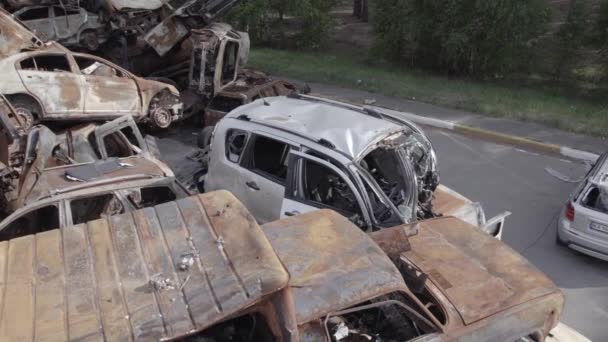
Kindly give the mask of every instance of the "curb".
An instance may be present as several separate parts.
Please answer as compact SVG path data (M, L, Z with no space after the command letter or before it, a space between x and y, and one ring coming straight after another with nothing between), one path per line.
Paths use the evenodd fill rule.
M542 153L547 154L565 157L571 159L586 162L594 162L598 159L599 155L593 153L564 146L548 143L527 138L469 126L433 118L424 117L411 113L394 111L386 108L378 107L380 109L392 111L417 124L448 130L467 136L491 141L500 144L508 145Z
M590 152L535 140L519 136L511 135L475 127L464 125L457 123L419 115L408 112L399 111L383 107L370 105L366 105L315 93L314 96L322 97L331 100L339 101L360 107L365 107L374 108L381 111L388 111L412 122L417 124L455 132L470 137L491 141L499 144L508 145L541 153L564 157L573 160L593 163L598 159L599 155Z

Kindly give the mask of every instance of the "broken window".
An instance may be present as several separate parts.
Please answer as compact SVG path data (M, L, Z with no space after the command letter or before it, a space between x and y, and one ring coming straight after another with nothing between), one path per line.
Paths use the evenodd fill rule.
M356 341L408 341L424 335L435 333L436 331L432 322L426 318L423 311L419 309L417 305L402 293L394 293L380 297L351 309L333 314L327 321L326 326L331 341L343 341L347 342Z
M253 171L273 180L282 183L285 181L287 173L287 157L289 153L290 147L288 144L269 138L262 136L256 136L253 142L253 147L251 148L251 152L249 168Z
M372 189L365 179L363 179L364 186L369 198L374 218L375 218L378 224L384 227L392 227L403 223L399 217L393 210L391 207L383 203L378 196Z
M43 232L54 229L60 228L59 211L57 205L50 205L25 213L20 217L13 220L0 231L0 241L4 241L24 236Z
M55 6L54 8L53 6L55 18L56 17L59 17L69 15L76 15L80 14L79 12L75 10L65 9L61 7L57 6Z
M405 180L406 178L401 171L402 169L401 161L395 149L385 148L377 148L366 156L360 163L361 167L369 173L382 191L399 211L405 211L401 214L408 217L407 212L408 197L413 189L409 189Z
M360 207L353 191L345 180L339 175L331 169L326 166L316 162L308 160L303 160L303 193L305 200L312 202L322 207L328 207L348 216L362 213Z
M600 190L597 186L592 185L587 192L586 196L582 200L582 204L586 207L593 210L608 214L608 203L604 203L602 196L600 196Z
M42 7L40 8L33 8L25 11L18 16L20 20L25 21L34 20L45 19L49 17L49 11L47 7Z
M72 214L72 223L76 225L82 223L99 219L105 216L110 216L124 213L124 208L119 199L112 194L105 194L97 196L74 200L70 201L70 205Z
M179 340L181 342L201 342L208 341L219 342L242 341L251 341L270 342L276 340L265 318L261 314L253 313L217 324L206 329L202 332Z
M71 68L66 56L64 55L38 55L34 57L26 59L20 62L20 66L22 70L33 70L49 72L71 72Z
M138 209L155 206L161 204L173 201L177 199L175 192L168 186L160 186L158 187L151 187L128 191L128 195L127 196L134 206Z
M247 141L248 137L248 133L244 131L240 130L228 130L226 137L226 156L228 160L235 163L239 163L242 154L245 148Z
M238 59L239 45L237 42L229 41L226 45L224 53L223 65L222 76L222 85L226 84L234 80L237 66Z
M117 69L107 64L102 62L95 59L90 58L81 56L74 56L79 69L82 74L86 75L102 77L127 77L124 73Z
M116 157L121 158L128 157L134 155L134 153L129 143L123 139L119 133L115 132L115 133L104 136L103 140L106 150L108 157Z

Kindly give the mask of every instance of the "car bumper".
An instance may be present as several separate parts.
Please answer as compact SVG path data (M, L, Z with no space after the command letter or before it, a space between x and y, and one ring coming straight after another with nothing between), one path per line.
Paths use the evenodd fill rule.
M569 222L562 217L559 221L558 226L558 235L561 240L568 245L569 248L590 256L606 261L608 261L608 234L605 240L599 239L596 237L592 237L580 231L572 229L570 222Z

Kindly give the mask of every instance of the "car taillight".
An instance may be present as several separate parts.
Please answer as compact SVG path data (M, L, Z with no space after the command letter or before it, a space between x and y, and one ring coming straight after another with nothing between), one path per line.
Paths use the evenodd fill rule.
M566 205L564 215L565 213L565 217L568 221L573 222L574 220L575 214L575 210L573 206L569 200Z

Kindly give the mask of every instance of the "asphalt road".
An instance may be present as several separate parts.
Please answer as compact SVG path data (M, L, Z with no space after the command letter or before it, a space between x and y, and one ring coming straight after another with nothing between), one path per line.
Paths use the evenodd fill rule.
M594 341L608 341L608 262L597 260L556 244L555 237L557 215L575 185L558 180L544 170L548 166L573 178L581 177L587 170L586 166L553 157L535 154L510 147L472 139L444 131L427 128L425 130L437 149L442 183L471 199L482 203L488 218L507 210L513 212L508 220L502 240L521 253L546 274L563 290L566 296L566 306L561 320ZM196 129L182 126L159 138L159 146L166 162L173 166L181 165L177 172L187 171L189 166L184 167L183 156L192 150L196 143Z
M503 241L521 253L546 274L562 289L566 296L566 306L561 320L594 341L608 341L608 262L595 259L555 244L557 214L561 211L568 196L576 184L566 183L548 174L544 168L549 167L571 177L581 178L588 169L583 165L548 156L536 154L479 140L473 140L463 136L426 128L428 133L437 150L442 183L470 198L483 204L487 218L509 209L513 213L507 220Z

